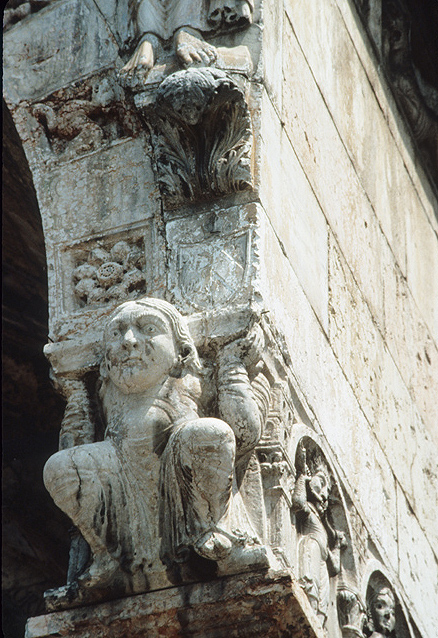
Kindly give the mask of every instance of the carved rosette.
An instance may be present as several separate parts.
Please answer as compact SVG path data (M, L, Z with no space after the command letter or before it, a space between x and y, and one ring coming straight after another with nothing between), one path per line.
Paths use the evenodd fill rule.
M243 91L227 73L213 68L192 68L174 73L164 80L159 87L154 101L142 110L151 129L160 189L167 209L186 203L190 203L249 189L252 183L250 165L251 143L251 122L248 108Z

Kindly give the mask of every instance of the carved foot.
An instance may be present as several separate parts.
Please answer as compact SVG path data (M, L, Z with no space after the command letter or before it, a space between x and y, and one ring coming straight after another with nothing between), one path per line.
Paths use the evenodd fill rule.
M196 30L185 27L177 31L174 37L174 44L176 53L178 57L185 66L200 65L208 66L215 63L217 56L217 51L213 46L205 42L201 34Z
M119 77L123 84L132 88L139 84L144 84L149 73L154 67L160 45L158 38L152 34L146 34L140 42L134 54L126 64L122 68L119 72Z
M118 562L109 557L105 557L94 561L86 571L82 574L73 582L59 588L49 590L44 593L45 606L48 611L60 610L101 601L102 600L122 596L129 592L129 587L127 577L120 569Z
M230 554L233 544L230 538L219 532L212 532L203 536L198 542L195 547L196 552L201 556L210 560L217 561L224 559Z
M225 575L255 570L268 569L270 564L266 548L262 545L255 544L251 545L239 546L234 546L228 556L222 560L217 561L218 565L218 575Z
M258 543L256 540L250 539L245 535L233 535L220 531L213 531L203 535L195 545L195 551L201 556L218 563L218 574L223 575L268 568L270 564L266 548Z
M117 579L117 576L120 575L120 567L117 561L108 556L97 558L95 558L88 569L87 569L78 577L77 582L80 589L89 589L96 588L101 589L110 587Z

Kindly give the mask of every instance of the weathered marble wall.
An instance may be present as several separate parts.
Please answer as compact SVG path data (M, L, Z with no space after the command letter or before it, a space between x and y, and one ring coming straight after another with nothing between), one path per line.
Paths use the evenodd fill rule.
M51 344L45 349L61 387L96 373L102 356L102 321L127 297L149 296L169 299L186 316L199 353L211 364L224 343L245 333L255 320L262 326L266 347L261 361L272 392L270 411L257 452L263 478L264 510L260 518L261 540L281 557L282 564L298 578L297 519L291 508L298 472L296 456L300 441L321 450L332 475L334 525L347 538L340 575L330 574L330 603L325 627L330 638L360 635L363 609L354 616L346 601L369 602L371 585L383 578L396 593L397 638L418 635L433 638L438 626L437 598L438 414L438 205L434 190L416 158L416 151L350 0L325 0L314 5L297 0L256 2L250 26L208 38L218 49L217 64L237 107L226 116L231 132L243 130L242 189L215 189L205 181L192 201L185 191L176 197L164 189L166 120L167 102L154 103L157 86L174 66L169 50L150 73L145 92L133 95L128 84L119 81L118 72L129 57L127 22L122 3L58 0L12 27L5 36L5 96L30 163L42 217L48 265ZM207 133L218 136L220 129L213 115L225 85L221 75L214 76L214 97L199 106ZM174 131L183 130L187 120L174 111ZM313 627L316 615L308 608L304 612ZM357 598L342 594L351 589Z
M318 430L324 434L339 462L349 491L362 515L367 532L404 592L416 622L427 635L433 636L438 626L436 598L438 540L436 534L437 487L438 305L437 199L420 166L413 160L411 139L397 111L390 90L376 68L375 59L350 2L339 0L310 5L299 1L286 2L283 9L275 2L265 2L265 79L262 99L260 157L260 198L267 218L263 258L270 309L281 325L291 353L291 368L314 414Z

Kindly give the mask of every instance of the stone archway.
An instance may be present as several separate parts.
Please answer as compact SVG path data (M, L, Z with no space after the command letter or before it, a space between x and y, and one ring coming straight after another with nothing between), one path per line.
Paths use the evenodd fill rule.
M24 636L24 625L28 616L44 612L42 591L65 579L68 549L68 522L53 504L42 483L42 467L49 455L57 450L59 426L63 412L63 401L52 388L49 377L49 365L43 354L43 346L47 342L48 324L46 256L40 215L31 175L21 142L7 107L3 103L3 231L2 254L3 278L3 544L3 635L12 638Z

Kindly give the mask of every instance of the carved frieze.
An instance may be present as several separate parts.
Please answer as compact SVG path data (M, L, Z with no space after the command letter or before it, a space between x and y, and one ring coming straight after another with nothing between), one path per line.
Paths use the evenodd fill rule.
M296 515L298 535L298 574L300 583L307 595L314 611L323 626L326 624L329 612L330 596L330 579L341 572L341 553L347 546L346 533L335 528L331 508L330 497L334 486L332 474L321 450L309 439L304 439L298 445L295 460L297 474L292 499L292 508Z

